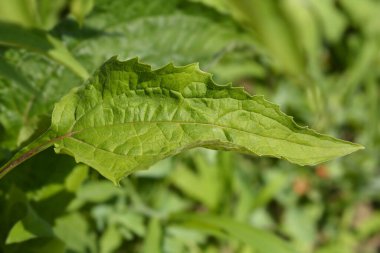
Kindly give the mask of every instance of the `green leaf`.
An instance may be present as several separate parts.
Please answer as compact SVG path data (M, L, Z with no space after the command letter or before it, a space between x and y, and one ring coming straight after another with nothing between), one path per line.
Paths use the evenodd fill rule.
M35 11L35 7L32 1L22 0L17 0L13 1L0 1L0 20L2 21L19 24L25 27L38 26L37 16Z
M143 249L143 253L149 253L159 251L160 253L161 246L161 242L162 232L161 225L158 219L151 219L148 226L148 232L145 238Z
M94 4L94 0L72 0L70 4L70 7L71 13L75 18L80 25L82 25L85 17L92 9Z
M89 75L87 71L72 55L67 49L60 41L49 34L41 30L33 29L28 29L18 25L10 23L0 22L0 45L19 47L24 48L44 54L49 57L64 65L71 70L80 77L84 79L88 78Z
M13 185L11 188L7 189L7 194L3 194L5 193L1 184L0 199L0 222L1 226L0 233L0 251L2 250L9 235L9 233L16 223L22 219L27 215L28 211L28 205L26 197L24 193L19 189Z
M67 248L69 252L95 252L95 237L94 233L91 229L86 219L80 214L76 212L71 213L63 216L58 217L55 221L54 232L59 239L65 242Z
M139 63L136 58L121 63L114 56L102 66L84 86L72 91L57 103L53 112L51 129L38 140L26 147L1 169L2 175L27 158L54 144L56 152L69 154L75 157L77 162L82 162L98 170L102 175L116 183L123 177L135 171L146 168L164 158L195 147L199 147L278 157L302 165L312 165L351 153L364 147L355 144L319 134L307 128L298 126L291 118L280 111L278 106L266 101L262 96L251 96L241 88L235 88L230 85L222 86L214 83L210 74L201 71L197 64L177 68L171 64L159 69L152 71L150 66Z
M40 21L40 23L38 27L45 30L49 30L53 28L60 20L62 17L62 13L67 3L71 0L58 0L54 1L48 0L38 0L40 1L35 1L36 5L37 5L34 11L37 12L34 16L36 19Z
M319 22L327 39L332 42L338 42L347 26L347 21L344 16L342 12L339 12L339 9L335 6L333 2L327 1L323 1L313 0L309 2L319 20Z
M19 243L11 244L7 245L5 248L4 252L7 253L16 253L20 252L27 253L52 253L50 252L59 253L64 253L65 251L65 244L61 241L55 238L49 238L51 237L46 238L42 237L40 238L36 238Z
M236 239L261 253L269 253L273 252L280 253L295 253L296 251L285 241L267 231L258 229L246 224L238 222L229 218L210 215L182 214L177 214L172 217L172 221L183 222L190 227L197 228L205 232L213 229L220 232L222 236L225 234ZM212 232L213 235L218 235L218 232Z
M51 227L47 222L40 217L38 215L29 204L26 209L28 209L27 214L24 218L16 223L11 230L8 235L6 242L8 244L20 242L36 237L51 237L53 236Z
M123 242L123 238L117 228L114 224L112 224L107 227L100 240L100 252L103 253L111 253L116 251L120 246Z
M298 40L296 35L283 12L281 4L274 0L265 1L255 0L237 0L233 1L224 1L224 2L228 8L230 15L234 17L244 28L251 32L256 41L255 46L257 46L266 52L274 61L273 66L280 70L292 75L298 75L304 72L305 64ZM205 1L209 3L213 1Z
M0 21L18 24L24 27L31 27L40 28L45 30L49 30L56 24L60 17L60 14L65 5L68 0L55 0L57 1L45 0L32 1L30 0L15 0L11 1L0 1Z
M56 30L61 36L64 41L81 62L85 62L87 69L95 69L105 61L116 54L125 59L134 56L139 56L143 61L148 61L154 66L161 66L169 62L174 62L178 64L185 64L189 62L198 61L207 66L215 63L224 51L231 50L238 44L243 44L242 33L230 18L216 13L199 13L199 9L192 10L197 6L183 4L179 7L178 0L158 0L154 1L146 0L135 1L131 0L97 0L93 10L85 20L83 24L83 29L73 28L71 23L67 21L62 23Z
M50 125L50 117L55 103L80 82L80 79L74 75L71 71L52 60L38 53L23 51L25 50L8 49L0 58L0 129L5 130L1 133L0 142L0 146L5 149L14 150L34 135L36 137L48 129Z
M223 170L221 170L219 164L210 162L201 152L192 154L193 157L194 165L190 168L184 164L177 166L175 170L171 172L171 180L174 186L178 188L182 192L200 202L212 210L215 210L220 202L225 193L225 187L222 176ZM193 186L197 184L197 188Z

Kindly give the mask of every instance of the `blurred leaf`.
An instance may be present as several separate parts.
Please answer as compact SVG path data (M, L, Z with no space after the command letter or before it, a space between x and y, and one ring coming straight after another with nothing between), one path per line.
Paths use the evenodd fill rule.
M227 1L225 0L190 0L188 1L198 2L202 3L206 5L214 8L223 13L224 13L228 14L230 10L229 11L229 6Z
M21 221L18 221L13 227L9 233L7 239L6 244L15 243L25 241L36 237L37 236L30 232L26 229Z
M100 252L103 253L110 253L114 252L119 248L122 243L122 239L123 239L121 235L114 224L110 224L105 230L100 240Z
M51 252L58 253L65 253L65 244L61 241L57 239L51 238L36 238L20 243L18 243L7 245L4 252L7 253L17 253L21 252L26 253L53 253Z
M2 1L0 4L0 20L21 25L25 27L32 27L39 28L47 30L51 29L58 21L59 13L63 8L67 0L57 0L53 1L49 0L13 0L11 1Z
M54 31L58 34L62 34L63 39L69 46L80 61L86 64L87 69L94 69L112 56L117 55L124 59L137 56L157 67L170 62L174 62L178 64L186 64L197 60L207 66L218 60L219 55L224 53L225 49L237 43L244 43L243 36L231 19L221 14L209 12L201 15L197 6L179 5L181 1L175 0L158 1L142 0L138 1L130 0L97 0L93 10L86 19L81 29L75 27L69 22L64 22Z
M94 5L94 0L71 0L70 7L71 13L76 19L80 25L82 25L85 17L87 15L90 13Z
M200 201L204 204L211 209L215 209L220 202L223 192L223 179L221 175L222 171L215 164L211 164L206 161L205 157L200 155L202 153L198 153L198 155L194 153L195 171L194 173L191 169L184 166L178 167L172 172L171 176L171 180L175 186L188 195ZM194 187L195 184L198 187Z
M170 190L164 185L159 191L153 188L150 197L152 197L154 202L153 204L155 208L158 212L157 216L159 217L161 216L165 217L170 214L174 212L178 212L183 211L191 207L192 203L191 199L183 198L182 195L181 195Z
M183 222L189 226L201 226L214 228L233 237L257 250L261 253L267 253L271 252L282 253L295 253L296 251L289 246L285 241L283 241L274 235L268 232L254 228L249 225L242 223L237 222L229 218L207 215L185 214L177 214L172 217L173 220Z
M7 239L6 244L18 243L36 237L52 237L53 233L52 229L48 223L37 215L30 205L28 205L27 210L27 214L21 221L17 222L14 226L10 231Z
M75 47L79 59L87 63L91 67L96 68L106 60L115 55L119 55L120 58L125 59L133 56L137 56L143 60L151 63L155 66L161 66L169 62L174 62L178 64L185 64L189 62L197 61L201 62L205 65L212 62L226 47L238 41L237 34L233 29L229 29L216 22L212 22L204 17L196 17L177 13L165 16L149 17L133 20L127 23L122 23L106 30L106 33L89 40L80 41ZM175 41L174 45L166 41ZM150 42L155 37L155 43ZM98 52L95 55L91 52ZM213 33L212 37L208 36Z
M253 208L259 208L267 205L280 191L284 189L284 186L288 183L288 179L284 173L273 171L273 173L268 172L266 176L267 177L264 185L261 187L254 200L254 204Z
M66 189L70 192L76 192L79 188L85 179L87 178L88 174L89 167L83 164L77 164L73 169L73 170L68 176L65 180L65 185Z
M335 242L325 245L321 247L315 252L318 253L354 253L355 251L354 246L344 241L335 241Z
M0 1L0 20L2 21L16 23L28 27L35 27L38 25L34 10L35 10L35 1L25 0L14 0L10 1Z
M54 103L81 81L75 75L56 63L40 55L34 53L22 52L14 50L7 50L3 57L1 57L2 66L6 66L0 73L0 122L1 128L5 130L3 140L0 136L1 146L8 149L13 150L21 144L26 142L29 138L38 136L50 126L50 116ZM14 75L14 79L9 77Z
M307 206L302 208L294 207L293 208L289 207L286 211L284 219L284 228L289 235L295 239L295 244L301 252L311 252L314 246L313 244L317 235L316 229L317 227L317 221L320 216L322 211L321 207L315 206Z
M342 6L348 13L355 23L361 27L367 36L372 37L378 37L380 34L380 22L378 18L378 14L380 10L380 3L376 1L370 1L360 2L353 0L341 0L339 1Z
M312 9L315 11L316 16L319 18L320 22L319 22L327 39L330 41L335 43L339 41L343 34L345 29L348 24L343 14L334 6L336 4L332 1L326 0L312 0L310 1Z
M377 59L376 53L380 52L380 45L377 40L372 39L368 39L362 46L360 51L356 57L355 60L344 73L341 78L339 85L343 87L341 90L341 99L347 100L351 100L356 91L364 77L369 75L372 71L372 67Z
M114 223L125 228L129 230L135 234L142 237L144 236L146 228L145 226L143 217L141 215L130 210L126 213L125 214L125 210L118 211L120 212L115 213L109 217L110 221L110 223Z
M54 224L55 220L66 213L68 206L71 202L75 196L73 194L66 191L61 191L51 196L50 197L34 203L34 208L38 214L46 220L50 224Z
M182 253L191 252L197 253L203 251L202 245L206 242L207 238L207 234L204 233L204 231L199 231L183 226L173 225L169 225L171 226L167 226L165 231L167 235L168 240L165 241L164 248L163 252L184 252Z
M24 89L28 91L29 92L35 92L35 89L27 78L14 66L6 61L8 60L4 58L6 57L1 57L0 66L0 75L5 78L14 81L20 85Z
M87 71L71 54L67 49L60 41L49 34L39 30L33 29L35 30L24 28L15 24L7 23L0 22L0 44L4 45L24 48L38 52L44 54L69 68L73 72L83 79L87 79L89 75Z
M121 193L122 191L121 189L116 187L111 183L108 181L101 180L103 181L95 181L89 182L81 187L77 193L77 197L79 201L81 201L85 203L89 202L90 203L97 203L106 201L113 197L114 197Z
M297 75L304 72L304 63L300 53L301 53L295 39L294 32L287 24L288 20L286 18L277 1L270 0L266 1L254 0L236 0L229 2L230 11L235 18L245 27L250 31L262 49L264 49L272 58L277 69L282 70L292 75Z
M216 81L224 83L228 82L232 80L238 82L242 79L254 78L258 79L265 78L266 72L265 66L263 66L259 63L253 60L255 56L255 53L253 49L242 48L238 48L231 52L227 52L221 57L219 61L210 67L209 71L216 74L213 76ZM254 93L258 94L257 90L254 89ZM244 82L244 85L250 87Z
M17 222L26 216L28 212L28 208L25 195L17 188L13 185L5 194L1 189L0 196L0 223L2 224L0 228L0 249L2 249L8 236L9 232L14 226Z
M283 2L282 7L285 17L289 20L290 26L294 32L295 36L297 39L297 47L301 47L307 54L307 63L313 63L315 67L321 53L320 42L319 40L320 38L316 23L314 17L312 16L311 9L301 0L287 0Z
M144 247L142 252L145 253L157 252L161 252L161 236L162 238L161 225L158 219L151 219L148 226L148 230L144 241Z
M47 184L49 185L45 185L36 191L32 193L29 194L31 199L33 199L39 201L46 199L47 199L62 191L64 187L60 184Z
M171 172L173 164L171 158L167 158L151 166L149 170L145 170L139 171L135 174L137 177L148 178L165 178Z
M73 250L77 252L95 252L95 242L94 233L88 230L90 229L89 225L82 215L74 212L70 214L66 215L60 217L56 220L54 228L54 232L57 236L59 238L64 241L68 249Z
M53 28L58 22L63 10L64 10L66 4L67 4L68 0L53 0L55 1L47 0L37 0L39 1L34 1L37 6L35 8L37 13L34 15L37 17L40 24L38 27L43 29L45 30L49 30Z

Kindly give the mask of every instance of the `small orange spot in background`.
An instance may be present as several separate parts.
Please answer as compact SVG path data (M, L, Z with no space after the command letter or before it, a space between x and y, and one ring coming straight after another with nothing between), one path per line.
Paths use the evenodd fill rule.
M301 177L297 177L299 178L296 178L293 184L293 191L297 194L301 196L305 195L310 189L310 184L308 180L308 179Z
M319 176L321 178L325 179L329 178L329 172L327 166L323 165L320 165L316 167L315 171L318 177Z

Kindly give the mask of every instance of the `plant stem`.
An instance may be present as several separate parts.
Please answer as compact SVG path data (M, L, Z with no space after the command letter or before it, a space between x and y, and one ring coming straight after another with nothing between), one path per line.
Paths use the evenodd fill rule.
M53 145L55 142L71 136L75 133L68 133L64 135L56 137L53 131L50 129L43 134L34 141L29 144L16 153L12 158L12 159L5 164L0 168L0 179L3 177L13 169L23 162Z

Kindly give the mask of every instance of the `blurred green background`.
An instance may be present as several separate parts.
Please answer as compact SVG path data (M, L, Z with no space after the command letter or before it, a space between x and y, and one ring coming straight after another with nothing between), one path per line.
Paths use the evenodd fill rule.
M337 137L362 144L366 149L335 161L314 167L301 167L277 159L247 156L233 153L196 149L162 161L146 171L139 172L123 180L120 187L116 187L93 170L65 155L56 155L49 149L29 160L0 181L0 252L69 253L155 252L192 253L257 253L297 252L302 253L380 253L380 101L380 1L370 0L54 0L0 0L0 161L2 165L18 149L49 126L52 107L70 89L79 85L101 64L114 54L124 59L138 56L142 62L160 67L170 62L180 65L198 62L203 70L213 73L216 82L244 86L251 94L260 94L279 105L284 112L294 116L296 122Z

